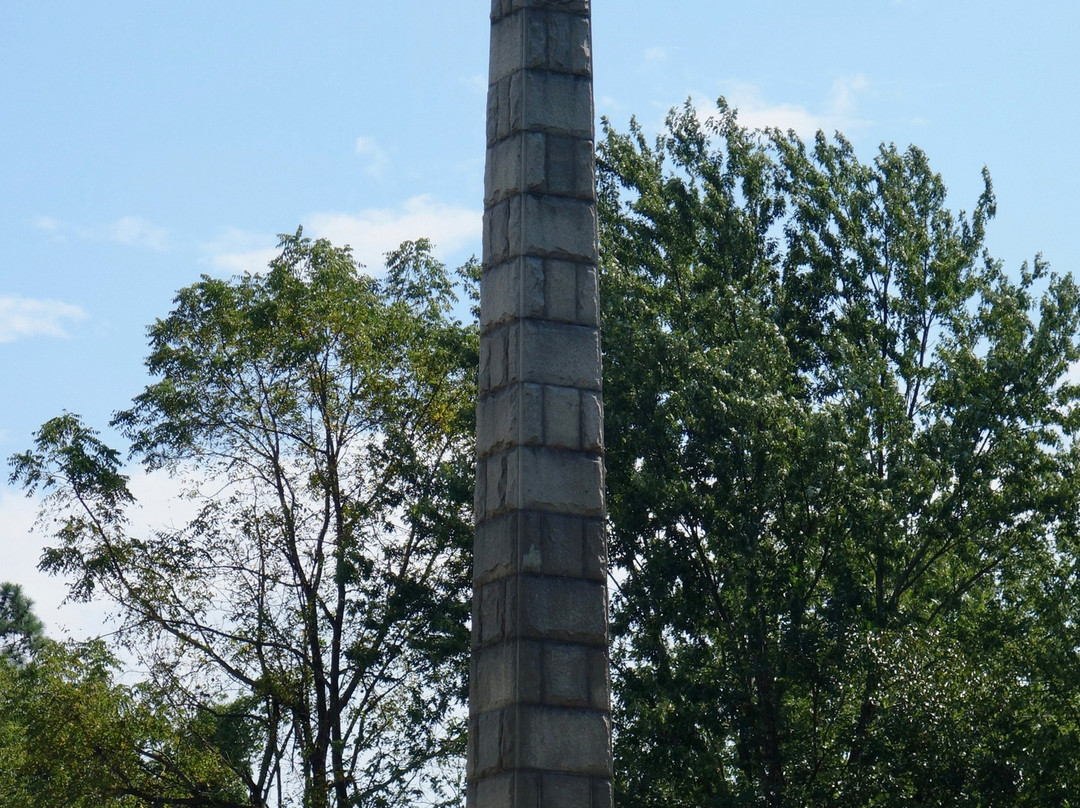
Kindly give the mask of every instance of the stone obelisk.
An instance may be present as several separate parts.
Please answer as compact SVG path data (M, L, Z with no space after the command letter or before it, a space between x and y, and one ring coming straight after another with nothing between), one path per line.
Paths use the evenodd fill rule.
M601 387L590 0L492 0L488 104L477 449L476 523L467 802L471 808L610 808L612 800Z

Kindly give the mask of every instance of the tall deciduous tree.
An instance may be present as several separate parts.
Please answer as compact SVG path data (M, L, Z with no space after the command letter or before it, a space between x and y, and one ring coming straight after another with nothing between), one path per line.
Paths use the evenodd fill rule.
M129 643L147 653L161 690L192 710L213 711L222 701L245 706L237 730L256 728L255 752L235 761L253 806L292 794L309 807L402 805L421 792L436 799L446 782L439 764L461 750L460 728L449 718L463 689L470 538L472 398L476 360L475 333L452 318L453 284L424 241L407 243L390 255L382 282L362 274L348 251L298 234L284 238L268 272L227 281L207 278L179 292L173 312L150 328L149 370L157 379L115 421L148 469L167 469L185 482L198 514L185 524L138 535L125 519L132 500L118 456L73 415L60 416L41 427L33 450L14 458L14 478L44 491L61 526L42 563L47 570L71 576L74 597L102 593L123 607Z
M944 186L921 151L885 146L866 164L841 137L804 144L792 133L751 134L723 104L707 124L689 107L670 115L666 132L651 145L635 124L627 135L607 128L599 150L609 499L617 590L615 597L618 804L629 806L1065 805L1080 789L1074 758L1080 751L1080 630L1078 553L1080 392L1069 372L1079 357L1080 293L1071 278L1052 275L1041 259L1011 275L985 254L984 232L995 206L989 179L970 216L949 211Z

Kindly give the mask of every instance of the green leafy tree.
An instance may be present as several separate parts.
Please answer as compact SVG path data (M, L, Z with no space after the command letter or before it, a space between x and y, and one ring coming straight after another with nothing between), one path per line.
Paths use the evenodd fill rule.
M706 124L689 106L670 115L666 132L651 145L634 123L627 135L607 127L599 150L608 486L617 588L614 599L617 801L626 806L1069 805L1080 788L1074 760L1080 751L1077 529L1079 392L1068 371L1079 358L1080 293L1071 278L1052 275L1040 259L1012 277L984 253L985 225L995 212L989 179L970 216L947 209L944 186L920 150L883 146L872 163L862 163L842 137L805 144L792 133L746 131L724 103Z
M32 608L33 602L27 598L18 584L7 582L0 584L0 657L12 662L25 662L34 652L44 637L44 626L33 612Z
M454 794L452 760L464 747L454 708L464 688L471 488L472 391L477 355L475 332L453 318L454 284L425 241L407 243L389 255L385 281L364 276L348 251L298 233L284 238L267 274L224 280L207 278L179 292L173 312L150 327L149 387L114 421L147 469L166 469L183 482L198 512L185 524L138 535L126 520L133 500L117 454L71 414L44 424L31 451L13 458L14 476L31 490L42 489L61 527L42 561L45 570L70 576L73 598L102 594L123 607L127 642L146 655L160 693L212 726L211 736L243 778L251 805L295 798L307 806L384 806Z
M229 705L192 714L143 685L128 688L113 679L119 665L101 641L56 643L38 632L30 656L0 660L0 807L23 808L40 805L93 806L124 808L199 806L233 808L249 805L241 777L237 774L236 744L228 745L217 731L230 712ZM27 600L20 624L37 626Z

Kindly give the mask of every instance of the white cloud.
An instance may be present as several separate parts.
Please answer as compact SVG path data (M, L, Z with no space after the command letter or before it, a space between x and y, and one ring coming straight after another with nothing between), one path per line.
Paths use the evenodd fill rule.
M44 232L59 235L62 228L62 223L52 217L42 216L34 217L33 224L35 228Z
M197 515L199 503L186 494L187 486L180 475L174 475L162 470L147 472L140 469L129 469L129 487L138 504L130 515L133 530L147 532L156 530L178 528L186 524Z
M166 229L156 226L139 217L125 216L103 227L100 231L105 239L128 246L140 246L159 251L165 248L167 233Z
M666 61L668 54L665 48L658 46L647 48L644 54L644 57L647 62L658 63Z
M365 171L369 174L375 176L381 175L388 164L389 158L385 151L380 147L375 138L369 137L358 137L355 145L356 153L367 160Z
M337 246L351 245L355 258L373 273L377 273L384 267L384 254L397 248L403 241L427 238L431 240L438 255L444 256L472 246L479 253L482 227L481 211L443 203L427 195L410 198L397 208L370 208L355 213L330 211L312 213L303 224L305 236L328 239ZM202 246L212 267L230 273L261 273L278 253L276 237L227 227L218 238Z
M304 230L313 236L326 238L338 245L351 244L355 257L373 272L383 267L385 253L395 249L404 241L425 237L431 240L441 256L455 252L474 243L478 252L481 238L482 214L477 210L446 204L426 195L410 198L399 209L366 209L355 214L336 212L312 213Z
M866 126L869 122L859 116L857 107L860 94L866 92L870 85L865 76L858 75L834 80L827 101L822 109L814 111L801 104L768 102L755 85L738 82L729 82L725 96L729 103L738 109L738 119L740 123L751 128L775 127L786 131L791 129L804 138L812 137L819 130L831 135L836 131L844 132Z
M65 327L68 323L85 319L88 315L80 307L59 301L27 298L9 295L0 295L0 343L12 342L20 338L38 336L66 337L68 334Z
M231 274L259 273L266 270L269 263L279 252L276 248L277 240L275 236L247 231L228 226L214 241L202 245L203 250L208 254L211 265L216 269Z
M168 230L137 216L124 216L114 221L99 225L89 226L76 225L47 216L38 216L33 221L33 227L50 235L55 239L65 241L70 236L84 240L99 241L106 241L123 245L141 247L159 251L166 249Z

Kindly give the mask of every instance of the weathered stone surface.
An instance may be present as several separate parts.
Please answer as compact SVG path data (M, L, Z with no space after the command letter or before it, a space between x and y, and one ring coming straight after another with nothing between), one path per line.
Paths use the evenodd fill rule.
M480 348L479 393L482 397L490 395L508 384L528 383L541 384L545 383L599 392L601 388L601 360L599 334L597 328L533 319L519 319L494 328L482 337Z
M520 205L520 201L515 197L511 199L505 199L498 203L487 208L484 213L483 220L483 244L484 266L489 267L509 261L512 257L516 259L519 255L511 256L509 244L509 229L508 225L511 203Z
M479 400L478 410L477 457L484 458L495 452L510 449L517 445L544 445L545 409L546 396L543 386L536 384L520 384L503 388Z
M586 266L579 266L578 273L578 307L577 322L582 325L599 326L599 306L598 273L596 264Z
M601 517L604 512L603 477L603 463L599 456L534 447L521 447L507 454L507 496L516 496L517 507L532 510L541 510L582 516Z
M470 790L470 804L476 808L556 808L554 803L542 802L543 787L541 782L549 775L525 770L512 770L493 775L476 788L475 798ZM563 803L557 808L565 808L569 803ZM582 778L587 780L591 785L594 778Z
M533 512L530 516L534 519L540 538L541 555L539 568L535 571L551 576L572 577L583 577L583 557L582 550L585 537L585 525L588 520L581 517L556 513Z
M544 661L543 657L544 645L539 642L504 642L481 647L473 652L471 674L477 676L488 685L478 694L474 708L478 712L487 712L505 708L519 702L536 704L543 702Z
M484 460L486 497L482 505L481 519L489 519L508 512L516 506L518 501L518 494L516 486L516 460L510 453L504 452ZM513 472L515 476L515 485L511 486L510 476Z
M494 0L489 77L477 445L476 520L467 801L469 808L611 808L611 779L603 449L591 71L590 4L585 0Z
M495 580L523 573L541 574L547 576L570 577L602 582L606 580L606 536L601 518L548 512L510 509L501 516L481 521L477 526L474 557L474 585L480 587Z
M504 714L504 748L511 750L521 767L534 770L600 776L610 774L609 746L610 721L607 715L600 711L552 708L539 706L518 706L512 715Z
M519 512L515 512L498 518L482 520L477 524L474 545L473 582L476 588L493 580L511 575L518 571L515 554L518 529Z
M592 141L579 137L566 137L549 134L543 142L546 174L544 182L535 190L560 196L572 197L591 201L595 199L595 166Z
M542 133L519 132L497 143L488 150L485 174L485 204L489 207L526 190L542 192L544 185L544 175L546 156L545 142L546 136Z
M484 499L477 499L478 519L485 521L516 509L546 511L589 517L601 517L604 512L603 479L603 462L599 455L533 446L521 446L489 456L478 465L478 487L484 488ZM483 483L479 482L482 473Z
M514 801L516 790L518 786L514 772L506 772L491 776L479 781L470 780L467 793L467 804L475 808L517 808L522 804Z
M603 448L603 411L601 399L599 393L588 391L581 391L581 432L582 450L593 452L600 452Z
M506 579L499 579L485 586L480 589L475 600L473 620L477 628L476 636L479 646L501 641L507 637L507 624L508 620Z
M504 263L497 264L484 271L481 288L481 332L487 334L495 327L517 319L543 319L593 327L597 327L597 286L595 265L588 263L526 256L511 259Z
M535 320L523 320L506 328L506 380L511 382L542 383L599 391L601 387L601 361L599 332L594 328Z
M593 112L590 80L586 76L537 70L513 72L491 84L488 90L488 109L487 138L489 147L514 134L523 131L542 132L593 140Z
M595 265L597 261L595 205L587 200L550 195L540 196L528 194L509 197L494 205L485 212L485 266L494 266L525 256L564 259L581 264ZM593 279L586 278L578 282L585 286L586 296L585 305L591 308L596 302L595 294L589 287Z
M586 76L591 75L591 49L588 17L562 9L534 7L523 14L502 15L493 22L489 60L489 82L495 82L522 68L547 70Z
M610 778L600 777L596 777L591 779L592 791L592 804L591 808L610 808L613 804L613 786Z
M590 201L595 200L595 180L592 141L582 137L567 137L532 131L517 131L496 142L489 150L485 175L485 204L491 206L517 194L551 195Z
M591 785L591 778L586 776L549 773L545 773L539 777L539 793L538 808L563 808L563 806L585 806L589 805Z
M532 576L521 576L517 589L506 592L506 609L515 615L518 625L509 630L512 635L605 647L607 642L606 597L604 583L571 578Z
M475 713L486 713L520 704L600 710L609 710L608 650L602 645L524 638L513 641L500 641L477 647L472 654L471 675L487 684L476 696L473 708Z
M467 760L467 777L473 779L484 774L497 772L500 768L502 743L502 711L490 711L476 715L470 719L470 736Z
M597 262L595 205L585 200L560 197L549 195L539 196L530 194L517 197L518 205L512 199L507 209L508 249L514 254L567 259L593 263Z
M468 792L468 804L477 808L567 808L571 806L582 806L586 808L609 808L612 804L612 793L611 782L607 777L523 770L509 770L494 774L477 783L470 784Z
M501 325L520 317L539 318L544 317L545 301L545 273L542 258L519 257L487 269L483 273L481 287L481 331L486 334L495 326Z
M577 324L578 275L580 264L572 262L548 259L542 263L544 287L544 315L546 319Z
M543 399L543 445L552 448L571 450L579 450L581 446L581 410L580 406L581 394L577 388L546 385L542 387ZM522 387L534 388L531 384Z
M597 581L606 581L608 565L607 539L603 521L598 519L584 521L583 560L583 577Z
M543 703L550 706L587 708L592 706L591 682L594 663L599 659L606 667L606 655L602 649L592 648L578 644L569 644L550 642L542 645L543 692L542 697Z

